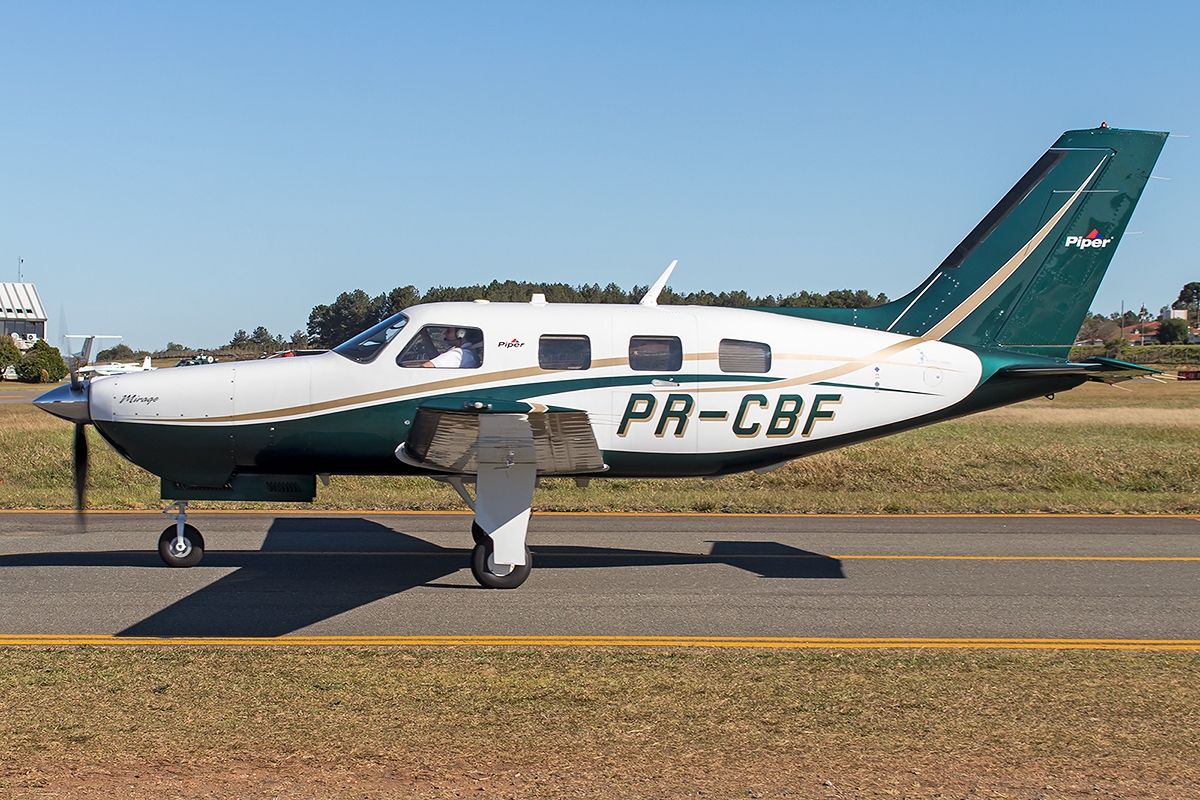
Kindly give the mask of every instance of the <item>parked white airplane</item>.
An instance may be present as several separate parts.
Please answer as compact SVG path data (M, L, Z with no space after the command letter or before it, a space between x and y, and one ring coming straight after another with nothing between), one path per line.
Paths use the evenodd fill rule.
M147 354L141 363L129 363L111 362L104 364L87 365L79 367L77 371L81 376L95 375L100 376L120 375L157 369L151 365L151 357Z
M767 471L799 457L1078 386L1088 380L1116 381L1151 371L1101 357L1073 364L1067 354L1166 139L1167 134L1102 128L1066 132L927 279L895 303L864 309L657 307L668 269L637 306L549 304L537 294L530 303L439 303L409 308L325 354L74 380L36 400L43 409L76 423L76 488L80 505L87 464L83 426L91 423L120 454L162 478L162 497L176 501L176 522L160 535L159 552L168 565L191 566L200 560L205 542L185 516L187 500L313 500L317 475L342 474L420 474L449 482L474 509L472 571L482 586L512 588L526 580L532 563L524 540L538 476L612 477L717 476L749 470Z

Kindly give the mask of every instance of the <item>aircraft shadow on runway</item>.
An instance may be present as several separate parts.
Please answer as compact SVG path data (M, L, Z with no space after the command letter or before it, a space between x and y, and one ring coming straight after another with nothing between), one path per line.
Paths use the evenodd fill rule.
M370 603L421 586L447 586L437 582L466 568L469 549L443 547L367 519L339 518L280 518L273 521L260 551L207 551L200 568L237 568L232 572L118 633L124 636L190 636L269 637L287 634ZM709 554L578 546L533 547L535 569L579 569L724 563L766 578L817 579L844 578L838 559L773 542L714 541ZM164 567L154 551L49 553L7 556L0 562L9 566Z

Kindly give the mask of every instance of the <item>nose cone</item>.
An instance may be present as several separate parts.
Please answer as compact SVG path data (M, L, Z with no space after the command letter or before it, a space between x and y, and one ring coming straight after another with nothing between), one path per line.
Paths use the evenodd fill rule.
M77 423L91 423L91 418L88 405L88 381L82 381L77 389L69 384L62 385L42 395L33 401L34 405L58 417Z

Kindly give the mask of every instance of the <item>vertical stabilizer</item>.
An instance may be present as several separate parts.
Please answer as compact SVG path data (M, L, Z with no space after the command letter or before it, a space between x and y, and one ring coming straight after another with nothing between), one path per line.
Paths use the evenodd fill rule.
M896 313L885 327L898 332L964 344L1005 348L1059 357L1066 357L1166 140L1166 133L1101 128L1065 133L923 283L907 297L886 306Z

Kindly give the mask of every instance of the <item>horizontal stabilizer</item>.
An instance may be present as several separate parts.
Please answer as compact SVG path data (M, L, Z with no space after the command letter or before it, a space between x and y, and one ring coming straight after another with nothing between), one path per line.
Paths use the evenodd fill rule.
M1151 368L1118 360L1101 357L1094 357L1084 362L1054 362L1043 364L1020 364L1002 368L998 373L1003 376L1014 378L1033 378L1058 375L1079 375L1091 380L1110 384L1141 377L1146 377L1156 374L1162 374L1161 370Z

